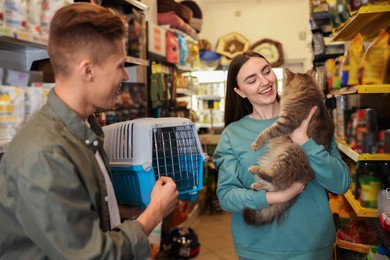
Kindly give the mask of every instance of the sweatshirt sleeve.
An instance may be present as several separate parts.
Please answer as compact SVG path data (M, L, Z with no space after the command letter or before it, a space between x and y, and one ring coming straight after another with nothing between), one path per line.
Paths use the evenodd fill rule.
M313 139L309 139L302 147L307 154L309 159L310 164L312 168L315 172L315 180L326 189L331 192L338 194L344 194L348 189L350 185L350 177L349 170L346 164L342 159L340 154L336 143L333 136L332 140L330 150L329 152L325 150L324 146L317 144Z
M224 131L222 134L213 156L213 161L218 171L217 196L219 200L221 208L226 211L235 212L241 212L244 208L261 209L269 206L265 196L265 190L256 191L245 187L239 178L241 169L239 161L233 150L228 131Z

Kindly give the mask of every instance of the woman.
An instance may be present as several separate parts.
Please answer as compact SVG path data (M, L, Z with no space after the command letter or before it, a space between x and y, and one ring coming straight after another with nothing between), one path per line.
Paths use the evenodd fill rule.
M257 163L259 157L266 152L266 147L256 152L251 150L250 146L259 134L277 120L280 109L279 98L277 92L277 78L267 60L259 54L254 52L246 52L237 56L232 60L228 71L225 108L225 127L213 157L213 161L218 170L218 181L217 194L222 209L232 212L232 232L236 251L241 259L311 259L331 259L333 245L335 238L335 228L330 210L327 191L342 194L346 192L349 186L349 173L346 165L341 158L334 139L329 153L307 136L308 124L317 107L312 108L310 115L290 136L293 142L299 144L306 153L315 174L315 178L307 184L301 183L296 183L286 190L278 192L256 191L251 189L250 185L255 181L255 176L248 171L248 167ZM247 207L258 210L270 205L287 201L295 197L299 197L281 221L259 226L247 225L244 221L242 215L243 208Z

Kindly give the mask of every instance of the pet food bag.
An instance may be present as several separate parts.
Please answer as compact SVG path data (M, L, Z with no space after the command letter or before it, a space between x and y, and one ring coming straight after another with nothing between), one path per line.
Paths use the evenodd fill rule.
M381 30L378 36L369 46L363 56L362 61L360 67L360 74L362 84L383 84L390 83L390 73L389 71L390 67L389 63L390 57L390 50L389 33L385 30Z

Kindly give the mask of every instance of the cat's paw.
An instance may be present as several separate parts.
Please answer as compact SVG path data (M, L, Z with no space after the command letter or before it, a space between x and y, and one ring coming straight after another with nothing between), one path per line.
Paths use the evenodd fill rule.
M259 166L255 165L250 166L248 167L248 171L253 174L257 173L259 168Z
M257 190L261 190L265 187L261 184L259 183L252 183L250 187L252 188L250 189Z
M260 149L260 145L256 143L253 143L251 146L252 150L254 151L258 151Z

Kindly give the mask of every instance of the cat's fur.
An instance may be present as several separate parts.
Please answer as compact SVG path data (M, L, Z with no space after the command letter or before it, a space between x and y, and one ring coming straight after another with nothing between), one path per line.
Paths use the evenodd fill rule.
M249 167L249 171L256 175L256 182L251 185L251 189L265 189L269 191L277 191L284 190L289 187L295 182L299 182L306 183L314 177L314 173L310 165L306 154L298 144L294 144L289 137L292 132L301 125L302 121L307 118L313 106L319 106L311 120L308 129L308 136L314 139L317 144L322 144L328 151L334 131L334 124L330 115L323 102L324 96L317 83L311 75L311 70L304 74L298 73L294 73L286 69L287 80L281 96L280 103L281 110L278 120L260 134L252 145L252 150L258 150L267 142L269 142L268 150L264 156L259 159L259 164ZM281 220L288 208L295 202L295 198L287 202L271 205L270 207L259 210L255 210L248 208L243 209L243 216L246 223L254 225L261 225L269 223L275 220Z

